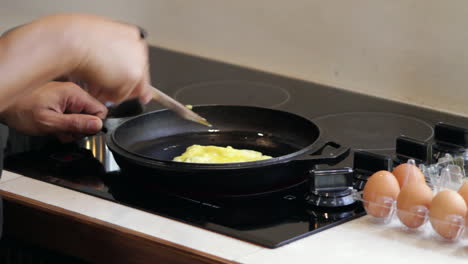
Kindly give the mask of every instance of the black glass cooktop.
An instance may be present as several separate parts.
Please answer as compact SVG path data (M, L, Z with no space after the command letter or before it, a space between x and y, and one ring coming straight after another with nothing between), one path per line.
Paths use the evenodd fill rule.
M308 194L309 183L304 181L258 193L231 195L216 198L167 189L134 180L131 172L121 173L106 145L103 135L97 135L69 144L62 144L49 137L29 137L10 130L5 168L27 176L177 220L209 230L268 247L274 248L356 218L365 214L359 202L340 207L317 207L307 203L305 198ZM153 84L185 104L207 104L250 105L266 107L288 111L306 117L317 124L321 132L326 138L351 148L349 155L332 165L323 163L314 169L353 167L353 150L364 150L387 155L394 155L395 138L402 134L421 141L428 141L433 135L432 126L439 121L468 127L468 119L435 111L349 92L334 88L205 59L153 47L151 51L151 69ZM160 109L158 105L150 103L144 111ZM117 124L125 119L113 119L110 123Z
M329 209L314 207L306 203L305 196L309 187L306 181L259 193L237 194L230 194L224 197L201 197L135 180L131 173L125 174L119 171L105 145L101 145L102 136L94 136L80 142L65 145L50 139L42 148L10 155L5 160L5 168L33 178L51 183L160 215L264 246L274 248L363 215L363 209L359 203L337 209Z

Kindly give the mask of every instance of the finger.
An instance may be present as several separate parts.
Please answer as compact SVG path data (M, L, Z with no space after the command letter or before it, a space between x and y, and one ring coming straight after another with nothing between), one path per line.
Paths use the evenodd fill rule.
M144 85L143 90L144 91L140 97L141 102L142 104L146 104L150 102L151 101L153 97L153 92L152 94L151 90L154 89L151 84L152 83L150 71L149 52L148 47L147 45L147 56L148 62L147 60L145 75L143 81L144 82L143 85Z
M147 69L145 74L143 78L137 85L136 92L134 96L139 98L140 103L145 104L146 104L152 99L152 95L151 90L149 69Z
M135 88L132 92L130 96L133 97L138 97L140 101L140 103L145 104L146 104L152 99L151 86L150 64L149 63L149 51L148 46L142 39L142 42L144 46L144 51L145 51L144 55L146 62L144 69L142 78L140 80L137 84Z
M142 40L146 39L148 35L148 32L142 27L137 25L126 23L128 22L120 21L114 21L116 22L130 27L133 28L133 29L136 34L135 36L140 38Z
M94 134L100 131L102 127L102 120L98 117L92 115L82 114L67 114L61 113L54 111L50 110L48 111L44 111L39 117L39 122L44 128L45 132L73 133L80 134Z
M0 36L0 37L5 36L9 33L15 30L20 28L21 27L25 25L28 25L26 24L21 24L23 25L19 25L11 28L3 32Z
M99 85L91 84L88 85L90 93L90 95L100 102L111 102L117 104L118 104L124 101L128 98L132 97L131 94L133 87L135 87L138 81L135 81L130 84L127 84L123 86L119 89L115 89L110 92L108 91L110 90Z
M147 85L149 80L148 45L143 40L139 42L141 52L140 52L135 60L142 63L138 63L133 67L128 68L125 78L126 80L125 84L118 89L113 93L111 95L114 100L112 101L119 103L129 98L140 97L145 89L147 89Z
M68 113L80 113L94 115L102 119L103 119L107 116L108 110L105 105L100 102L95 98L75 84L71 83L62 84L67 86L68 98L63 106L65 108L62 110Z

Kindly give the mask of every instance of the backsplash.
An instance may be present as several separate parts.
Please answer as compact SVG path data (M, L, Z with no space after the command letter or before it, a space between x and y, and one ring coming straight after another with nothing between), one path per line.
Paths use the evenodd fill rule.
M131 0L71 1L49 0L38 1L16 0L3 0L0 12L0 31L12 26L49 13L65 11L93 12L140 25L148 30L150 43L158 46L289 76L329 85L340 88L432 108L461 115L468 116L468 109L465 102L468 98L468 35L466 30L468 23L468 1L412 0L397 0L313 1L309 0L281 1L262 0L240 1L196 0L191 1L175 0Z

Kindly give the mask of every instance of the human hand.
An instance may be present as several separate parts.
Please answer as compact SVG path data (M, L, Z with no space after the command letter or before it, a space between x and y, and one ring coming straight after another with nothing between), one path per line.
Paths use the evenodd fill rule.
M62 141L67 142L75 140L87 135L93 134L99 131L102 127L102 120L107 116L107 108L101 103L75 84L68 82L50 82L37 89L27 96L17 101L0 114L1 119L10 126L23 133L31 135L36 135L55 134Z
M4 88L0 94L0 98L16 98L19 92L14 89L28 89L39 86L60 76L67 76L74 80L79 80L84 82L89 93L102 102L111 101L117 103L131 97L139 97L142 103L147 103L151 98L147 45L140 35L140 30L135 26L92 15L80 14L60 14L43 17L10 31L2 39L4 51L4 69L0 68L8 77L5 84L1 83Z
M92 15L78 15L58 15L50 18L51 23L69 24L71 26L65 29L72 31L66 34L72 34L78 38L73 38L74 51L76 51L77 67L71 70L70 75L76 79L81 79L86 82L89 93L101 101L107 101L120 102L130 97L139 97L144 104L151 100L148 54L148 48L146 42L142 39L140 30L135 26L118 22Z

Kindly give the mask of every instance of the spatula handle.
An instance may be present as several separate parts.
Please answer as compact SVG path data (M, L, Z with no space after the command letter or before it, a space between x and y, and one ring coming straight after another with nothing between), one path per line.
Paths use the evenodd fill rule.
M151 86L153 95L153 100L159 103L169 109L173 111L178 115L185 119L210 127L212 126L206 119L200 116L185 106L180 103L161 91Z

